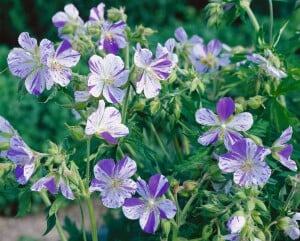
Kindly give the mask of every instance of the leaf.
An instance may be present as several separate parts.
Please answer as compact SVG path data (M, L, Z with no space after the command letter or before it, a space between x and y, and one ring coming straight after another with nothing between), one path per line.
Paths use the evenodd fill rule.
M300 91L300 80L296 80L292 78L286 78L285 80L284 78L276 90L275 93L276 96L285 95L285 94L297 91Z
M280 104L278 102L275 98L271 103L271 107L270 111L271 111L270 115L272 123L275 127L276 131L279 133L290 125L289 120L289 115L287 109L285 108Z
M277 40L274 41L274 47L273 45L274 49L278 43L280 39L282 34L287 26L290 20L287 20L284 24L280 29L277 35L278 36L276 36L273 38Z
M63 205L66 201L64 197L60 196L62 197L58 197L52 204L49 211L49 216L51 216L55 215L58 211Z
M24 192L22 192L19 196L19 203L18 212L16 216L18 217L23 216L28 213L31 209L31 191L29 189Z
M53 216L48 216L47 219L47 226L46 230L43 234L43 236L47 235L54 227L56 224L56 215L51 215Z

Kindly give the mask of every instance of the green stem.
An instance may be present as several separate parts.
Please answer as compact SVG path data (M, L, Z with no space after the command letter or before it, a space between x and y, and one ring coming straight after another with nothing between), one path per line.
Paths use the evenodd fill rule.
M152 122L150 120L150 126L151 130L154 134L157 140L157 141L163 152L169 161L172 162L171 158L164 145L154 126Z
M83 236L83 240L86 241L87 241L86 233L85 229L85 225L84 214L82 204L80 199L79 201L80 210L81 216L81 220L82 224L81 227L82 231L81 229Z
M89 179L90 173L90 148L91 140L89 137L87 140L87 156L86 171L86 189L90 188L89 187L89 181L90 177Z
M63 230L58 218L56 216L56 225L55 223L57 231L60 237L60 240L63 241L67 241L67 239L64 234ZM46 193L47 192L42 191L41 190L40 195L44 202L47 207L51 206L51 203Z
M173 141L175 149L177 156L182 163L183 160L182 151L180 149L179 143L177 138L175 135L173 138Z
M240 5L246 12L247 13L250 20L256 32L256 34L259 30L260 29L259 24L253 12L250 7L250 1L248 0L242 0L240 3Z
M269 0L269 4L270 18L269 34L269 41L271 47L273 43L273 7L272 0Z
M128 104L130 89L131 85L129 84L127 88L124 102L122 108L122 123L125 123L126 121L127 114Z
M5 68L5 69L0 72L0 74L4 73L7 69L8 71L8 67Z
M93 205L90 197L87 197L86 199L88 210L89 215L90 219L91 227L92 237L92 241L98 241L97 230L97 229L94 213Z

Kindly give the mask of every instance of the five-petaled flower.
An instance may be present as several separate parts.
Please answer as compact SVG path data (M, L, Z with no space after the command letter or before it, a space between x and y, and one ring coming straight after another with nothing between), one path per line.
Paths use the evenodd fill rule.
M300 231L299 226L297 222L298 221L300 220L300 212L296 213L291 217L284 217L279 220L278 223L279 228L282 229L285 233L287 235L293 240L296 240L300 238Z
M55 194L57 194L59 190L60 190L63 196L68 199L73 200L75 199L75 197L72 190L71 189L66 183L63 177L61 176L57 178L55 177L57 176L50 176L46 177L43 177L33 184L31 188L32 191L42 191L43 189L47 189L50 193Z
M125 90L119 88L126 83L128 79L129 70L124 70L124 64L121 58L112 54L107 54L104 58L94 55L90 58L89 62L89 66L91 73L88 78L88 88L91 95L95 97L99 97L103 93L104 98L111 103L121 103L125 94Z
M152 52L145 48L141 48L138 43L134 56L134 63L138 68L141 72L136 84L136 91L139 95L143 91L146 98L152 98L158 95L161 89L161 85L159 80L166 80L169 76L172 70L172 62L168 58L169 55L168 52L155 59L152 58Z
M262 185L266 184L271 174L271 170L267 163L264 160L267 155L271 153L271 151L261 146L257 146L251 139L247 138L242 138L233 144L230 149L228 153L219 156L219 166L222 171L226 173L233 173L234 179L233 177L234 182L240 186L253 186Z
M201 44L203 43L203 39L200 37L196 35L193 35L189 40L187 34L183 27L178 27L175 31L174 33L175 37L179 42L180 44L179 49L184 50L182 49L187 48L188 50L194 46L196 44Z
M163 198L164 193L168 190L169 184L167 178L160 174L157 174L150 177L148 184L142 179L138 177L137 184L137 192L142 198L136 198L134 197L126 199L124 204L122 208L124 214L127 218L132 220L139 219L140 226L145 232L150 233L154 233L159 225L159 218L170 219L174 217L176 213L176 206L171 200Z
M92 192L97 191L101 192L101 198L104 205L109 208L118 208L122 206L126 198L130 198L136 191L137 184L130 178L136 173L137 167L135 161L127 156L122 159L116 164L113 159L105 159L100 161L95 165L94 169L94 173L95 177L92 181L89 189L91 193Z
M224 137L224 143L228 150L237 140L242 139L242 135L237 131L246 131L250 129L253 123L253 118L250 112L246 112L240 113L236 115L231 118L231 116L235 110L235 104L233 100L228 97L224 97L219 100L216 106L218 116L216 115L210 110L206 108L202 108L198 110L195 115L196 120L199 124L213 127L212 129L206 132L197 139L199 143L205 146L211 145L220 139Z
M117 142L116 138L125 137L129 132L128 128L123 124L121 124L121 114L116 108L112 107L105 107L105 102L102 100L100 100L97 110L91 114L88 118L85 130L85 135L91 135L96 134L100 137L111 143L116 144Z
M272 152L272 156L277 160L283 165L293 171L297 171L297 167L296 162L291 159L290 157L293 150L293 145L289 144L284 144L287 142L291 139L293 131L291 126L290 126L285 130L283 131L281 135L273 144L271 148Z
M207 46L202 44L196 44L191 51L190 59L196 70L200 73L204 73L211 72L215 71L219 69L219 67L228 65L230 62L230 54L220 54L223 48L222 43L218 40L211 40L208 44Z

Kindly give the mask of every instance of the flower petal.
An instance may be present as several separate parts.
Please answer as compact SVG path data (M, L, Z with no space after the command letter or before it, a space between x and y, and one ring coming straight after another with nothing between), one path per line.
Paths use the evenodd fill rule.
M281 164L293 171L297 171L297 167L296 162L290 159L290 156L293 150L293 146L291 145L286 145L285 148L278 152L277 153L278 157L279 155L279 160Z
M25 80L25 86L27 90L30 94L36 95L40 95L43 91L45 88L45 80L44 78L42 69L37 69L30 73L30 74Z
M147 99L153 98L154 97L158 95L161 89L161 85L159 81L156 79L155 79L153 75L147 73L146 75L146 73L143 75L145 79L144 82L145 83L144 88L144 94ZM137 86L139 83L138 81Z
M166 177L160 174L156 174L152 176L151 176L148 183L149 190L151 197L155 198L159 198L160 197L166 192L169 186L169 185L168 181Z
M57 59L58 63L66 67L70 68L75 66L78 62L80 58L80 53L75 50L72 49L72 45L66 40L64 40L58 47L55 53L55 58Z
M104 177L106 178L101 178L99 181L97 178L93 178L90 185L89 189L89 193L90 192L98 191L101 192L106 189L109 184L108 183L108 178Z
M175 31L175 33L174 34L177 40L182 43L186 41L187 41L188 37L186 32L183 27L178 27Z
M23 49L32 53L34 52L37 46L37 40L35 38L31 38L28 32L23 32L19 35L18 40L18 42Z
M104 14L105 4L103 3L99 3L97 7L93 7L90 11L89 20L91 21L100 22L104 21Z
M94 167L94 174L96 178L100 181L105 181L114 177L114 175L115 163L113 159L102 159L104 160L100 160Z
M137 193L142 197L147 200L151 198L151 197L148 185L144 180L139 177L138 176L137 183Z
M277 147L282 145L289 141L291 139L293 132L293 130L291 126L288 127L288 128L284 130L278 139L274 142L273 147Z
M146 202L138 198L129 198L127 199L126 199L123 206L122 205L122 210L126 218L133 220L138 219L140 218L146 208Z
M113 144L118 144L118 143L117 139L113 137L110 133L106 131L107 132L102 132L100 135L102 138L109 142Z
M251 113L247 112L242 112L244 113L240 113L234 116L232 120L228 123L227 124L228 127L233 129L237 131L246 131L250 129L253 124L253 117Z
M158 226L159 222L159 214L153 209L147 209L141 216L139 222L141 227L145 232L150 233L154 233L156 230Z
M28 181L32 175L35 169L35 166L34 161L33 163L22 165L17 165L17 166L14 173L17 180L19 184L25 185Z
M44 177L40 179L35 183L32 185L31 190L34 191L41 191L43 189L47 189L50 193L55 194L57 194L58 190L56 184L55 185L55 180L54 176L50 176L52 177Z
M91 114L88 118L85 130L85 134L88 135L93 135L97 131L101 124L102 119L104 114L105 108L105 102L102 100L100 100L98 106L97 110Z
M216 142L217 140L218 142L219 136L221 131L220 128L215 128L211 130L206 132L197 139L198 143L202 144L200 145L208 146Z
M134 175L137 170L137 166L135 161L129 157L127 156L126 156L118 162L115 167L115 173L116 177L124 179L127 178L129 178Z
M247 53L247 59L252 62L257 64L268 63L268 61L262 56L258 54L249 53L248 55Z
M68 199L73 200L75 199L75 197L72 190L71 189L63 180L62 178L61 178L58 185L60 188L61 192L64 197Z
M134 58L134 63L137 67L141 68L145 68L149 66L152 60L152 52L150 50L143 48L144 49L139 49L135 51Z
M57 12L52 18L52 21L55 27L60 28L64 26L68 21L69 20L67 15L65 15L67 14L61 11Z
M215 56L216 56L221 52L222 48L222 44L219 40L213 39L215 40L212 40L208 43L207 48L208 52Z
M54 44L49 40L47 39L42 39L42 41L40 43L40 56L41 64L42 62L45 66L48 62L48 59L53 58L55 54Z
M226 227L228 228L226 229L230 231L230 233L240 233L244 226L246 222L246 220L244 216L233 216L231 217L230 217L228 221Z
M217 116L210 110L206 108L200 108L202 109L198 109L195 115L196 122L202 125L212 126L216 126L220 124L220 123Z
M57 69L49 70L49 72L53 81L63 87L67 86L70 82L72 77L72 71L70 69L66 68L60 68L62 69Z
M115 87L107 85L105 85L103 89L103 95L108 102L111 103L120 103L122 102L125 95L125 90Z
M160 215L160 217L166 219L170 219L174 217L177 211L176 206L171 200L167 199L160 200L162 201L157 202L157 207L159 211Z
M235 104L231 97L224 97L219 100L216 106L217 112L219 117L222 121L226 121L233 113L235 109Z
M224 139L224 144L227 150L230 151L232 150L232 146L238 141L244 137L240 134L240 133L226 129L225 128Z
M239 169L240 169L244 162L243 161L240 156L236 153L235 153L229 152L231 153L226 153L219 156L219 164L218 162L219 167L223 172L228 173L234 172Z
M101 95L102 92L104 87L104 82L102 78L98 75L91 73L88 77L88 87L89 93L93 96L97 98Z
M20 136L14 135L10 140L10 148L7 152L7 157L14 162L14 163L18 165L22 165L31 164L34 160L34 156L30 149L29 148L25 143Z

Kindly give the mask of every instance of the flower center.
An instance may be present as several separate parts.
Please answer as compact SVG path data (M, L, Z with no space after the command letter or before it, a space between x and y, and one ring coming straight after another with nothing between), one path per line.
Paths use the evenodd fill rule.
M222 123L221 126L222 129L226 129L226 124L224 123Z
M242 167L242 170L247 172L252 170L253 168L253 162L251 160L247 159Z
M155 207L155 199L151 199L153 198L149 199L148 205L151 209L154 205Z
M62 66L58 63L56 59L52 59L50 66L51 66L51 70L57 71L61 71L62 70Z
M201 62L206 65L207 65L211 68L216 67L217 65L217 60L214 55L213 55L210 53L208 53L206 57L207 58L204 58L200 59L200 63Z
M112 179L110 183L110 187L114 189L119 189L122 184L122 180L118 179Z
M109 78L106 78L103 80L105 84L110 85L112 85L114 81L113 80Z

